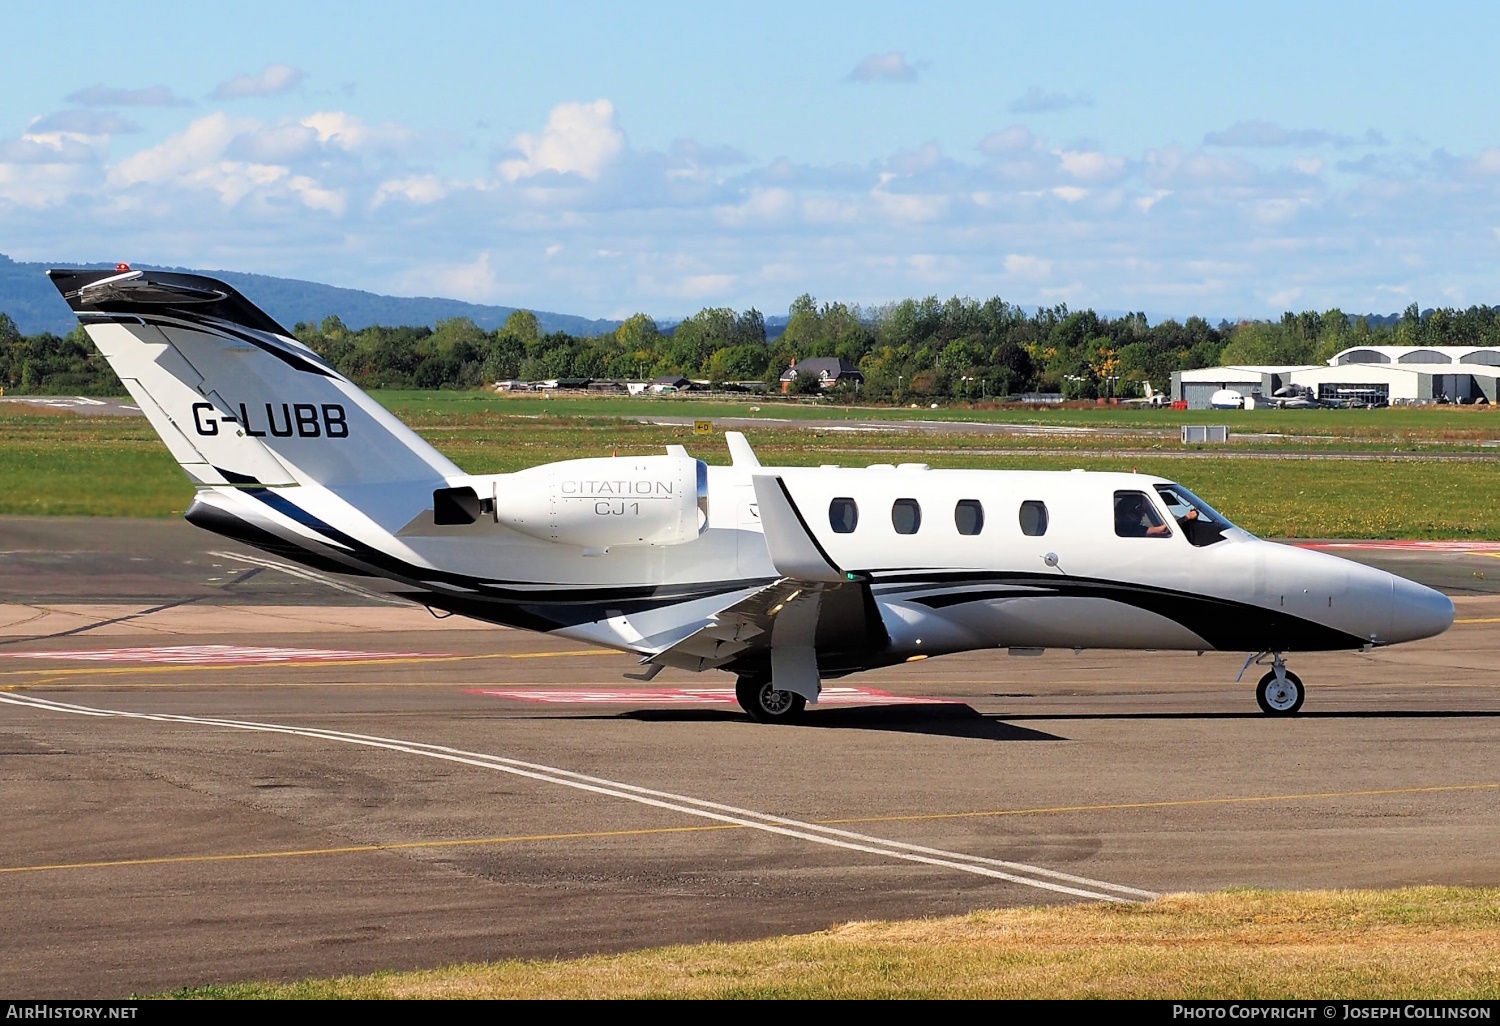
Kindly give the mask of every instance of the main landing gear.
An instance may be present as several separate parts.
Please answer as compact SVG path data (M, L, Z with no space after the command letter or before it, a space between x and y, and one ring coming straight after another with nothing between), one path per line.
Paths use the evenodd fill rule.
M791 723L800 719L805 709L806 701L801 695L788 691L776 690L769 676L742 675L737 678L736 697L739 704L754 721L765 723Z
M1294 714L1299 711L1305 700L1305 688L1300 678L1286 668L1285 662L1281 653L1261 653L1249 657L1240 677L1253 661L1264 666L1262 661L1266 654L1272 655L1271 670L1261 677L1256 689L1257 702L1264 713L1274 716L1285 716Z

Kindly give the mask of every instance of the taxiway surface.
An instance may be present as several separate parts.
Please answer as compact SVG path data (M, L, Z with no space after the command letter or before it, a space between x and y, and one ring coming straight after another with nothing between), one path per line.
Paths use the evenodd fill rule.
M519 956L554 957L682 941L766 936L860 918L941 915L988 907L1248 885L1283 888L1500 883L1500 780L1494 757L1500 724L1500 597L1490 593L1484 552L1399 550L1364 555L1404 563L1409 576L1453 581L1460 622L1441 638L1373 653L1295 657L1310 693L1303 714L1287 721L1262 717L1234 654L1050 653L1035 659L984 653L929 660L831 683L873 692L811 713L805 727L752 725L718 692L729 678L667 671L646 686L623 678L633 661L553 639L427 615L231 557L253 553L178 524L6 519L0 522L0 884L0 992L18 996L113 996L209 982L293 978Z

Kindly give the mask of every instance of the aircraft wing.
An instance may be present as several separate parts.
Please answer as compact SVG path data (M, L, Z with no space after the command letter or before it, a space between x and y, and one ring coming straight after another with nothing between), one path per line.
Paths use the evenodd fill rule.
M817 587L789 579L781 579L718 611L709 618L709 624L650 657L650 663L690 669L696 671L719 668L754 649L769 649L774 640L777 619L784 614L806 615L804 596L817 593Z
M647 664L700 670L720 668L735 670L769 665L778 682L815 702L820 667L826 670L841 665L851 653L865 657L889 643L889 637L867 582L858 574L845 572L834 562L809 527L780 476L768 473L751 475L767 546L775 568L783 577L715 613L699 629L648 657Z

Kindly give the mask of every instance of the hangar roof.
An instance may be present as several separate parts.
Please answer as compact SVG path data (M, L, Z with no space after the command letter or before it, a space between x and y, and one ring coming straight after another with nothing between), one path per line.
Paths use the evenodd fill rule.
M1275 374L1284 375L1292 372L1312 369L1318 365L1229 365L1181 371L1181 380L1185 382L1242 381L1254 381L1258 384L1263 374Z
M1375 364L1461 364L1485 366L1500 366L1500 346L1395 346L1374 345L1345 348L1328 360L1330 366L1362 363Z

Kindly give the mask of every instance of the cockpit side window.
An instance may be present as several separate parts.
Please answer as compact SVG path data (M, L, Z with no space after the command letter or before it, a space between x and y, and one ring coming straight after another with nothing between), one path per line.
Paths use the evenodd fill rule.
M1114 497L1115 533L1121 537L1170 537L1171 531L1155 506L1144 492L1134 491L1115 491Z
M1178 523L1189 542L1195 546L1203 547L1222 540L1226 529L1231 526L1228 520L1192 493L1179 485L1156 485L1155 489L1172 516Z

